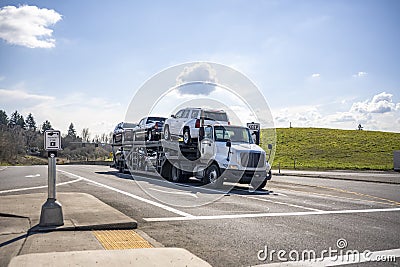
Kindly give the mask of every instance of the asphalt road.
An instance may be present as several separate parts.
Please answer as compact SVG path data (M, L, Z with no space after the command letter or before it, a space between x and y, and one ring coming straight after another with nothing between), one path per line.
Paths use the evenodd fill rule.
M291 258L301 260L304 252L315 253L316 257L321 257L335 256L356 250L360 252L371 251L364 255L376 257L379 253L396 256L396 262L378 262L386 266L400 265L400 185L303 177L275 176L262 191L250 192L248 186L227 184L225 190L232 189L229 193L223 191L204 188L195 180L183 185L172 184L162 180L149 177L117 173L114 169L104 166L74 166L57 166L57 191L62 192L82 192L91 194L138 221L138 228L165 246L185 248L215 266L244 266L277 263L281 263ZM34 166L30 167L0 167L0 195L36 193L47 191L47 166ZM377 266L377 262L363 263L362 266Z

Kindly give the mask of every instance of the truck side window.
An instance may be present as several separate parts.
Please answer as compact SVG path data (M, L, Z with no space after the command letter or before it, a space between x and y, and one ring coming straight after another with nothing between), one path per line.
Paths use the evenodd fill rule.
M213 139L212 132L212 127L205 127L204 131L205 135L204 134L205 138L209 139Z
M199 114L199 110L192 110L191 117L191 119L196 119L197 118Z
M184 110L182 117L183 118L188 118L189 116L190 110Z
M182 117L184 110L181 110L177 112L175 116L177 117L175 118L182 118Z

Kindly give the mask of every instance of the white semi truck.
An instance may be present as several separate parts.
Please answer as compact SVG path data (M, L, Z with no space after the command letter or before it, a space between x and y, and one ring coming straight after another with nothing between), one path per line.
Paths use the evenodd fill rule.
M268 161L271 154L272 145L268 145L269 153L267 154L253 139L251 132L246 126L217 125L208 125L200 127L198 140L190 145L186 145L178 140L142 141L134 141L130 129L126 129L120 142L113 142L114 156L114 167L118 168L121 172L126 171L133 172L137 170L155 170L163 177L173 182L186 182L189 178L194 177L215 188L221 187L225 181L250 184L255 189L262 189L271 178L271 167Z

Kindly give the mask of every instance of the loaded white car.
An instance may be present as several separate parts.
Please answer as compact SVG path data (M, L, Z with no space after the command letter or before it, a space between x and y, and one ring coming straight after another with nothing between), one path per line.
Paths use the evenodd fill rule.
M221 110L215 110L199 108L185 108L180 110L174 115L167 119L164 124L164 138L167 140L172 140L172 138L181 137L183 138L183 144L189 145L193 140L197 140L199 134L199 130L201 126L206 125L218 124L223 125L229 125L229 119L225 111Z

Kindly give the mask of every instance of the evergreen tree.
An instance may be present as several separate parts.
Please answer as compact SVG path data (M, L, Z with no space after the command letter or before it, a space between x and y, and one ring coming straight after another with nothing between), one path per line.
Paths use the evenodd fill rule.
M43 121L42 128L42 133L43 133L47 130L51 130L53 129L50 122L47 120L44 122Z
M32 131L36 131L37 127L36 128L36 123L33 117L32 113L29 113L25 121L27 129Z
M72 122L71 123L69 127L67 136L68 136L74 139L78 136L76 136L76 131Z
M4 110L0 110L0 125L8 125L9 122L8 117L5 111Z
M10 118L8 126L9 125L11 127L17 126L17 125L21 127L21 128L25 128L25 123L24 119L22 115L18 113L17 109L16 111L12 113Z

